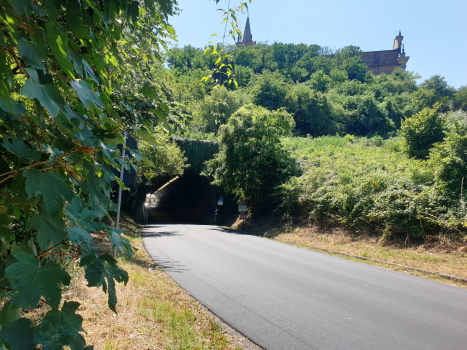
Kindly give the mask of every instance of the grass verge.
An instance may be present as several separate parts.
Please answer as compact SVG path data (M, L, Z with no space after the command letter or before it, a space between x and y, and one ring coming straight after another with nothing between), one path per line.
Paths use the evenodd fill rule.
M82 274L78 275L73 281L64 299L78 301L81 305L78 311L84 320L83 327L86 331L85 337L87 344L93 344L95 349L237 349L242 349L231 344L230 338L198 302L193 299L166 274L155 265L147 254L143 246L139 228L130 218L123 216L123 227L127 233L127 237L138 250L129 262L119 257L119 265L128 272L130 278L127 286L117 284L117 295L118 299L117 310L118 314L114 314L107 306L107 295L103 293L101 289L86 287L86 282ZM110 252L111 246L105 241L96 241L96 248L101 253Z
M425 241L413 241L393 239L382 241L380 236L371 235L371 233L349 229L341 226L295 225L294 226L273 224L266 219L256 221L233 224L232 228L255 234L284 243L333 255L422 277L431 279L458 287L467 288L467 241L454 240L450 237L436 236L426 236Z

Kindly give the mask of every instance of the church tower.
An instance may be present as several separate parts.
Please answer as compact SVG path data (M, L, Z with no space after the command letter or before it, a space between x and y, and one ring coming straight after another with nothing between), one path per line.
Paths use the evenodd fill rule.
M243 47L247 47L256 45L256 41L255 43L252 39L251 29L250 26L249 15L247 18L245 29L243 33L243 38L241 42L239 36L237 43L236 41L236 45L238 48Z
M402 41L404 37L401 35L401 31L399 31L399 35L395 37L394 41L393 50L398 50L398 53L401 54L402 45Z
M404 71L406 70L407 64L410 57L406 55L404 47L402 43L404 37L401 34L400 30L399 33L395 38L392 50L387 50L367 52L362 52L361 56L362 60L367 66L367 70L373 73L374 75L378 75L383 73L388 75L392 73L396 68L400 68Z

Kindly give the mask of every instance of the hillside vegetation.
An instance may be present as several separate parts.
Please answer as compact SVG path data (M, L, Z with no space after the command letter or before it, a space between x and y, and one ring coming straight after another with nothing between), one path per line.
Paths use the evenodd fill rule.
M464 203L463 178L467 172L465 167L466 103L466 86L456 91L439 74L417 84L418 74L396 69L392 75L373 76L360 59L360 48L353 46L333 50L315 45L273 43L243 48L227 47L226 51L237 81L237 86L228 83L222 69L217 70L214 56L190 46L172 49L168 55L169 70L165 76L179 102L175 111L182 122L175 129L176 133L184 136L217 140L220 144L220 153L207 166L213 181L238 197L246 197L254 215L276 210L276 215L290 221L322 222L326 221L358 227L364 226L381 233L384 240L392 234L416 237L443 232L463 236L467 223ZM216 87L200 82L200 77L211 74L221 85ZM273 124L278 114L293 121L293 127ZM274 158L273 170L264 164Z

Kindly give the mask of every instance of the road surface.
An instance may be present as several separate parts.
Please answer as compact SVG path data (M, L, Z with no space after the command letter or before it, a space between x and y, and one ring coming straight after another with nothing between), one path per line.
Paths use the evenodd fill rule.
M336 349L376 349L467 350L467 290L397 272L355 262L283 244L262 238L225 231L215 226L189 225L148 225L145 229L144 244L153 260L195 298L226 322L266 350L317 349L321 350Z

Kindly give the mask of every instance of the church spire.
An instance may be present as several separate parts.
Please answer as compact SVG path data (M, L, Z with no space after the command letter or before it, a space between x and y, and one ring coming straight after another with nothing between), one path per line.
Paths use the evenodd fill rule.
M245 44L245 42L249 42L252 41L252 37L250 25L249 17L248 15L245 28L243 38L243 40L242 40Z
M236 43L236 46L239 47L246 47L256 45L256 42L253 42L252 37L251 29L250 24L249 17L248 15L247 19L244 32L243 33L243 38L240 42L240 37Z

